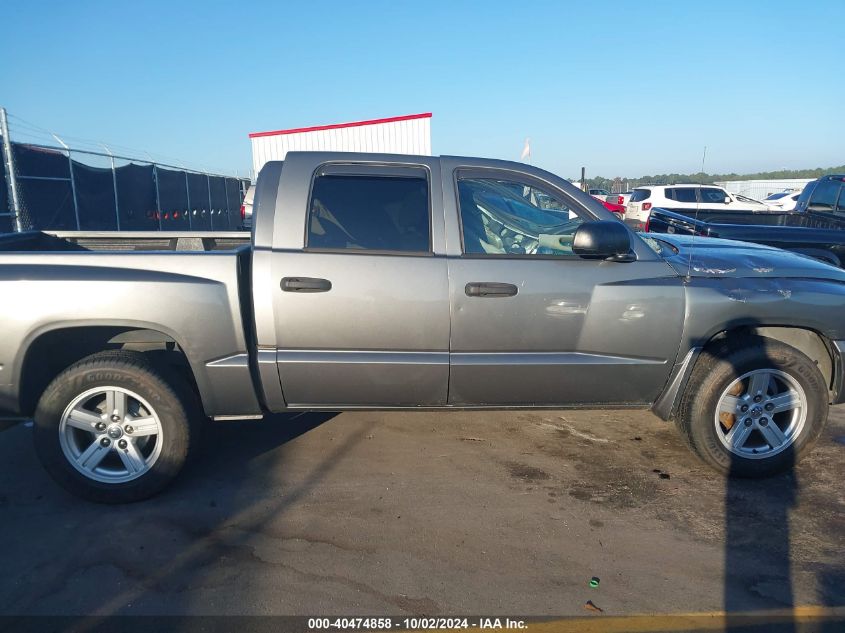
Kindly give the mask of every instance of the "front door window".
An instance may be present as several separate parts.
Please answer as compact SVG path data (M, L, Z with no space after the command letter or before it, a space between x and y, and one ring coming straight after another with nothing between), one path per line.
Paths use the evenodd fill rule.
M458 184L463 244L463 252L467 254L534 256L540 255L573 256L571 246L574 233L585 220L578 213L558 197L530 184L500 179L478 178L460 178Z

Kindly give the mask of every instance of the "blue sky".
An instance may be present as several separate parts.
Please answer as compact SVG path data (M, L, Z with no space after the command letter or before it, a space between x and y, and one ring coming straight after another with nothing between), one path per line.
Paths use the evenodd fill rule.
M583 164L591 175L615 176L698 171L704 144L708 146L706 172L721 172L829 166L845 163L845 83L841 78L845 65L844 0L805 2L518 2L265 2L41 2L37 0L4 1L0 72L0 105L24 120L68 136L102 141L242 174L251 166L248 132L340 122L432 111L433 152L518 159L525 136L532 139L532 162L568 177L575 177Z

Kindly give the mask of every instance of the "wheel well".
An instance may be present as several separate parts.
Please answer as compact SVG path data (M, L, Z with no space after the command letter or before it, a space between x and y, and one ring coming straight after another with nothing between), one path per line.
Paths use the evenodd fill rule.
M747 335L755 335L774 339L797 349L803 353L814 362L824 377L829 389L833 386L833 357L830 344L823 336L811 330L796 327L764 326L752 326L739 328L722 332L716 335L707 342L705 349L714 345L726 338L732 338Z
M21 413L28 416L34 413L38 400L50 382L65 369L82 359L98 352L115 349L123 349L144 352L155 364L169 366L187 381L196 393L197 385L187 357L172 337L156 330L121 327L96 326L92 327L74 327L52 330L41 335L31 343L24 358L21 371L19 400Z

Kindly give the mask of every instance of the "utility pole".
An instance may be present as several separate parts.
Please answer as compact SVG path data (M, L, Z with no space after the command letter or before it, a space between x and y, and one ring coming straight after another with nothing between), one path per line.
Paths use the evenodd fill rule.
M9 193L10 213L12 215L15 232L23 232L20 203L17 186L17 180L14 165L14 160L8 127L7 114L5 108L0 108L0 134L2 137L4 160L4 170L6 174L6 181Z
M582 167L581 170L581 181L580 179L581 187L582 191L587 191L586 182L585 171L585 167Z

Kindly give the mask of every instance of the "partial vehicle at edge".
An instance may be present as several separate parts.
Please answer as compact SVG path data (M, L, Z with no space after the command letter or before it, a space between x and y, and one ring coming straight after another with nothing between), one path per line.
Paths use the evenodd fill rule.
M692 234L753 242L781 248L813 257L839 267L845 263L845 176L831 175L809 183L799 197L794 211L715 211L707 209L695 210L657 207L652 210L644 230L655 233Z
M675 185L646 185L635 188L627 203L625 218L629 223L645 224L648 220L652 208L726 210L769 210L768 206L762 202L737 194L732 194L720 187L713 185L687 184L677 184Z

